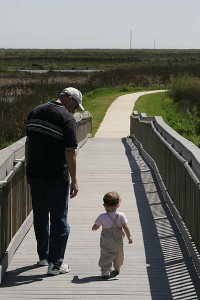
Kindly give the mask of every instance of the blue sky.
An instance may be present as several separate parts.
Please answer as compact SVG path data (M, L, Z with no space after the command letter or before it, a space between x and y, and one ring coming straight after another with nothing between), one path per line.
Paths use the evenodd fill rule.
M0 48L52 48L56 49L93 48L110 49L115 48L120 49L142 49L140 48L157 49L200 49L200 0L0 0Z

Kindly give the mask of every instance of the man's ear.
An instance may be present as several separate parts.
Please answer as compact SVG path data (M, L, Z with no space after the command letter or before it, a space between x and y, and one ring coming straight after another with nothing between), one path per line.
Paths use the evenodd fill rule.
M68 103L71 103L73 98L71 97L73 96L68 96L67 99L68 99Z

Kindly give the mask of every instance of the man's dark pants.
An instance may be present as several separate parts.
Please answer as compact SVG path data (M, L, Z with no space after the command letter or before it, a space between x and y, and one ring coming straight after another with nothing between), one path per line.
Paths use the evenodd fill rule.
M37 243L37 251L40 259L47 259L49 263L53 263L56 265L60 266L64 260L64 256L68 238L70 230L69 224L67 222L68 205L69 193L69 182L59 183L53 183L47 180L34 179L30 181L32 200L33 211L34 225L35 234Z

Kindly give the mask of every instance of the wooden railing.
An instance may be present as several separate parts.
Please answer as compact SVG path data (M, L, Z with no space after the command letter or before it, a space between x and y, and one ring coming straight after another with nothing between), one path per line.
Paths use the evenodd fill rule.
M135 143L139 146L147 160L148 160L154 169L166 200L176 220L195 261L197 267L200 272L200 259L199 255L200 251L200 219L199 215L200 211L200 149L192 143L181 136L165 123L161 117L147 117L146 114L139 114L135 111L130 118L130 136L133 137Z
M0 283L4 272L7 267L12 256L21 241L32 223L32 218L31 209L32 211L30 192L29 187L26 182L24 157L25 147L25 137L10 146L0 151L0 263ZM78 131L78 138L79 148L87 141L88 137L92 137L92 118L90 112L86 112L82 113L76 113L74 116L76 120Z

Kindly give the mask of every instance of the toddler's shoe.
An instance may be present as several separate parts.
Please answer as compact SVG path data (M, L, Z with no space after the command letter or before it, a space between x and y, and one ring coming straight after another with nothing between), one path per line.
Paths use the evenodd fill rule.
M117 275L118 274L120 273L120 267L119 269L115 268L114 271Z
M60 266L55 265L52 263L50 263L48 267L47 274L48 275L56 276L57 275L62 274L69 273L70 269L68 264L64 264Z
M101 278L105 279L109 279L110 277L110 273L111 272L107 271L101 274Z

